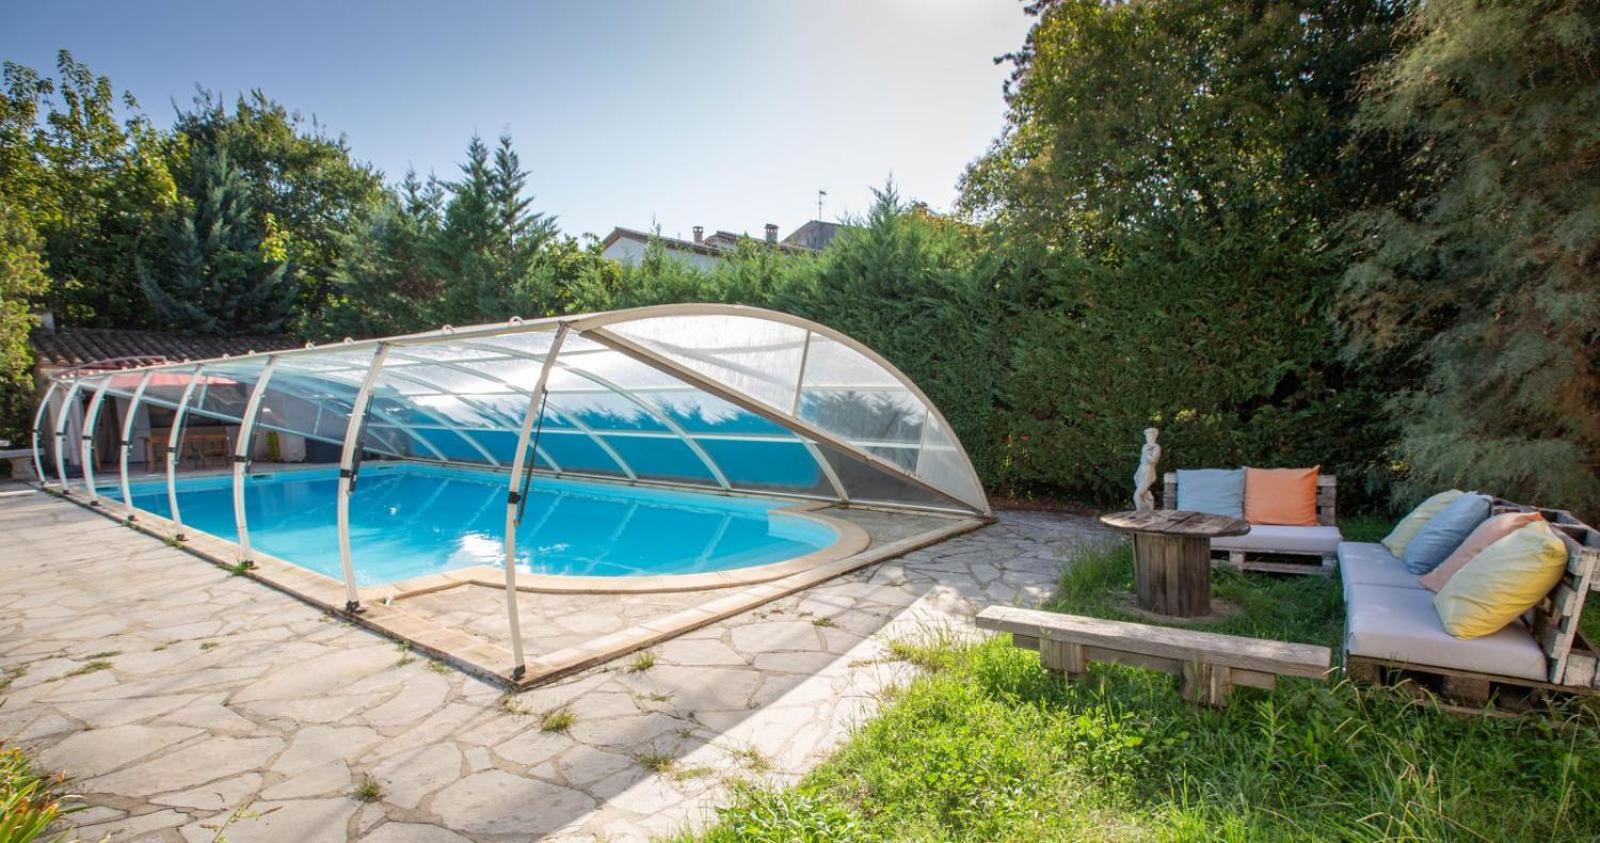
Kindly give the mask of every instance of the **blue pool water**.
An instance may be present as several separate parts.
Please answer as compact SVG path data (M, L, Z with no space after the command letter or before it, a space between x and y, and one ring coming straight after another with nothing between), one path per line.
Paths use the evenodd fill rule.
M540 476L534 479L517 537L519 570L558 575L621 576L710 572L773 563L831 546L837 537L831 527L774 511L786 502L584 482ZM507 475L404 463L368 464L361 472L350 515L352 558L360 584L379 584L474 565L502 564ZM329 468L250 475L246 487L246 508L252 546L281 559L336 578L342 578L336 523L337 472ZM179 478L178 500L185 528L236 541L231 476ZM143 482L130 486L135 508L169 518L165 482ZM108 497L120 499L120 489L107 489Z

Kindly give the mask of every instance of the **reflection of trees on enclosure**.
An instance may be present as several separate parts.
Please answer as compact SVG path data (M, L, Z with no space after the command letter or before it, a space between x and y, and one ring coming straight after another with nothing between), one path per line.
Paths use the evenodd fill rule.
M801 413L802 418L826 430L850 439L916 444L920 440L925 410L901 394L881 392L866 393L847 390L840 392L806 392L804 398Z

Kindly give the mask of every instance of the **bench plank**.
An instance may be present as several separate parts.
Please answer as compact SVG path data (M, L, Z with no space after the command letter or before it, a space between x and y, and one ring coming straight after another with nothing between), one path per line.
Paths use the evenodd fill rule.
M1262 673L1319 678L1325 676L1331 666L1331 651L1325 647L1061 614L996 605L982 609L975 621L979 628L1037 639L1084 645L1095 649L1148 656L1182 663L1197 662Z

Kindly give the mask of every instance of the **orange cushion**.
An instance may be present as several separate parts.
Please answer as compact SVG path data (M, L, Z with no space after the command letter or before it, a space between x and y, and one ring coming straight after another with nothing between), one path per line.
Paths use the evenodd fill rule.
M1302 469L1270 469L1246 468L1244 514L1245 520L1252 524L1273 525L1318 526L1316 502L1319 466Z
M1489 518L1472 531L1455 551L1433 570L1420 578L1419 582L1428 589L1437 593L1452 576L1489 545L1532 522L1543 520L1539 512L1509 512Z

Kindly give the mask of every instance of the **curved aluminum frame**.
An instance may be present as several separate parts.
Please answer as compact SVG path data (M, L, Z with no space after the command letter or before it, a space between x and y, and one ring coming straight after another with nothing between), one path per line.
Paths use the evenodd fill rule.
M40 435L40 431L44 423L50 404L51 399L59 388L61 382L52 380L42 397L35 415L31 441L32 455L37 479L42 488L45 482Z
M549 398L547 385L551 371L560 368L632 403L667 431L638 433L675 439L687 447L722 491L736 490L716 461L696 440L701 437L778 442L771 434L690 434L654 401L561 357L569 335L582 337L786 429L817 464L839 503L851 502L845 486L819 446L824 446L950 503L950 510L987 516L991 511L963 445L950 436L977 499L968 499L799 416L813 335L825 337L860 355L896 381L925 408L922 427L924 442L931 422L949 434L952 427L921 389L880 355L842 333L801 317L740 305L690 304L661 306L433 331L205 361L136 367L145 374L131 395L120 442L119 468L124 502L133 518L127 467L132 423L141 402L172 406L149 398L145 392L154 372L190 369L191 377L175 407L166 470L168 500L180 539L183 530L177 502L176 471L184 417L188 412L242 423L233 464L234 507L241 551L249 558L248 524L243 503L251 434L258 427L279 429L259 421L262 397L280 360L371 349L371 362L297 373L350 385L344 377L363 373L342 441L337 505L341 563L349 612L359 609L359 594L350 547L349 499L354 490L356 458L363 449L401 457L379 442L363 442L369 410L379 425L401 431L445 463L444 453L413 428L371 406L374 389L391 355L417 365L456 369L489 382L497 383L528 399L510 472L505 549L508 613L512 631L516 675L524 668L515 586L515 537L518 484L526 464L530 432L541 407L590 439L630 480L682 487L681 483L645 480L596 430ZM658 317L724 315L782 323L805 330L793 402L787 409L772 406L611 330L612 326ZM259 356L266 361L239 420L189 405L208 364L245 362ZM481 350L497 359L518 358L541 362L538 382L531 390L471 366L471 361L450 361L404 352L409 346L450 345ZM41 400L33 429L34 461L43 483L41 436L53 397L65 384L66 394L54 424L58 481L67 491L64 440L73 404L83 384L95 376L56 375ZM420 406L417 410L464 440L492 466L504 467L472 433L476 428L458 426L441 414ZM553 331L551 344L542 354L490 342L496 336ZM82 455L87 467L100 406L112 381L106 376L84 418ZM396 365L387 374L453 397L482 412L488 407ZM562 470L535 442L535 455L559 474ZM91 501L95 495L93 478L85 479ZM595 352L569 351L569 358Z

